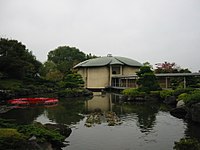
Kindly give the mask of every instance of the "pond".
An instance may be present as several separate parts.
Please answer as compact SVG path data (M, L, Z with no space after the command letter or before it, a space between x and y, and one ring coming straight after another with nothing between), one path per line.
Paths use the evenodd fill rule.
M27 124L36 121L43 123L61 123L68 124L72 129L72 133L66 140L68 144L63 150L112 150L110 149L119 150L132 150L130 149L143 150L151 149L158 150L168 150L173 149L174 142L177 141L186 136L193 137L200 139L200 127L194 124L185 122L181 119L176 118L170 115L169 109L166 105L156 102L134 103L123 102L119 99L120 95L108 93L104 94L99 93L95 93L94 97L90 99L85 99L81 98L75 99L60 99L57 106L47 107L37 107L18 109L13 109L5 113L0 114L0 118L12 119L16 119L17 122L21 124ZM102 116L99 123L92 123L90 127L85 125L89 116L95 111L101 111ZM114 112L120 120L120 124L109 126L105 116L107 112Z

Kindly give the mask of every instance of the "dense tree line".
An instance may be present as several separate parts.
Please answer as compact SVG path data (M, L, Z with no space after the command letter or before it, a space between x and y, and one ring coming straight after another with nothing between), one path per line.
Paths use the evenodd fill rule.
M39 70L42 65L42 63L36 60L36 58L32 53L32 52L27 49L26 50L26 46L16 40L12 40L1 38L0 41L0 71L1 77L10 78L22 79L26 77L32 78L36 76L39 72Z
M17 40L1 38L0 41L0 90L6 90L11 92L11 95L19 96L29 95L52 92L56 93L59 95L66 96L70 95L72 96L87 95L91 93L82 88L84 81L83 83L82 77L73 70L73 66L84 60L89 59L97 57L90 54L86 54L74 47L65 46L61 46L53 50L48 53L48 60L43 64L39 61L36 58L32 53L32 52L27 49L25 45L18 41ZM5 99L10 98L10 94L6 95L0 91L0 99Z
M61 46L53 50L48 53L48 59L44 64L42 70L41 68L41 73L43 77L49 80L52 80L57 81L65 79L65 77L69 74L73 73L73 67L77 64L85 60L93 58L97 58L96 57L95 55L87 54L84 53L78 49L74 47L65 46Z

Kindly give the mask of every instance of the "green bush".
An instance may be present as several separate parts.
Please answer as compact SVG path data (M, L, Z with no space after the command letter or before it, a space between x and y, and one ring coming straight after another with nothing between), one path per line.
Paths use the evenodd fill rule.
M122 91L122 95L123 94L127 96L135 97L140 96L145 96L145 92L140 92L138 89L134 88L128 88L130 89L126 89Z
M0 118L0 128L16 128L16 123L15 125L14 120L9 120L11 119L7 120L9 119L4 119Z
M140 91L146 92L149 93L150 91L154 91L159 90L161 89L159 85L156 77L154 73L149 66L142 66L141 68L140 66L140 71L136 73L138 75L139 79L138 78L137 83L139 86Z
M164 90L160 91L160 96L162 99L166 99L165 98L173 95L174 90Z
M26 140L26 138L23 134L19 133L16 129L8 128L0 128L0 148L5 149L20 149L21 145L24 145Z
M180 101L178 100L183 100L184 101L188 98L188 94L187 93L183 93L179 95L177 100Z
M20 89L21 88L23 83L21 82L23 81L11 79L9 80L3 79L5 80L0 80L0 88L6 90L13 90Z
M193 91L195 90L192 88L177 88L179 89L175 89L173 95L174 93L174 96L178 97L179 95L183 93L187 93L187 94L192 92Z
M190 94L188 94L187 98L183 101L187 104L191 103L195 103L200 102L200 90L195 90L197 91L194 91Z
M37 142L43 142L47 141L60 144L64 141L65 137L60 134L59 132L52 130L50 130L44 127L42 124L38 123L33 123L35 124L28 125L24 125L18 126L18 132L22 133L28 137L29 138L33 136L35 136L37 138Z
M150 94L151 96L160 97L160 91L150 91Z
M179 142L175 142L175 146L172 148L175 150L200 150L200 142L199 144L198 140L189 138L181 138Z
M76 88L74 89L68 88L65 89L58 92L58 94L59 97L72 97L87 96L91 96L92 94L92 92L86 89L82 88Z

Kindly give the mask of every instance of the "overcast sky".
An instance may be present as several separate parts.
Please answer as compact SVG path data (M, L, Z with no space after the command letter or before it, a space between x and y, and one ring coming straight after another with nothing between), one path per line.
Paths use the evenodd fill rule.
M60 46L66 45L71 47L75 47L87 54L91 53L98 56L105 56L108 54L115 56L122 56L134 59L142 63L149 61L152 65L165 61L174 62L183 68L188 68L194 72L200 71L200 0L0 0L0 37L16 39L26 45L28 50L32 51L36 58L42 62L46 61L48 52Z

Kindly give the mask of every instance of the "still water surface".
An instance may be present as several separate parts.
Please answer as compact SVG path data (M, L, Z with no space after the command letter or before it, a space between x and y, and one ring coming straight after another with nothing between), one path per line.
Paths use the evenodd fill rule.
M14 109L0 115L0 117L14 119L19 123L26 124L35 121L43 123L64 123L69 125L72 129L72 134L65 140L70 144L62 149L64 150L162 150L172 150L175 142L186 136L194 137L200 139L200 127L196 125L190 124L185 122L181 119L176 118L170 115L167 106L156 102L136 103L124 103L119 98L120 95L112 94L106 94L96 94L93 98L88 100L84 99L60 99L59 104L53 107L40 107L20 109ZM102 119L100 124L92 124L92 127L86 127L85 124L88 116L97 109L105 113L110 111L115 112L122 122L122 124L113 126L108 126L107 120Z

